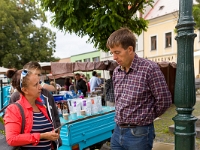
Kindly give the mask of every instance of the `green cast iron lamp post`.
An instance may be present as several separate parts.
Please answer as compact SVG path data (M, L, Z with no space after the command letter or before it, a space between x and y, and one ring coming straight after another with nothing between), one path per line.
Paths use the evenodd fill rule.
M192 13L193 0L179 0L179 18L177 26L176 26L178 34L176 38L178 47L177 58L177 69L176 73L175 92L175 102L177 114L173 119L175 123L175 150L195 150L195 135L196 137L195 124L197 118L192 115L193 109L194 104L195 106L196 100L195 86L194 71L194 58L193 54L194 48L194 38L197 36L194 33L194 27L195 25Z

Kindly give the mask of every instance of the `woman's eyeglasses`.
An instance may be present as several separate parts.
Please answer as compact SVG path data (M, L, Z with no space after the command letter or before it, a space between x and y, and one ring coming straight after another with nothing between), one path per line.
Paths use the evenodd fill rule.
M27 76L28 72L28 70L24 69L24 71L23 69L21 73L20 84L20 88L22 88L22 86L23 78Z

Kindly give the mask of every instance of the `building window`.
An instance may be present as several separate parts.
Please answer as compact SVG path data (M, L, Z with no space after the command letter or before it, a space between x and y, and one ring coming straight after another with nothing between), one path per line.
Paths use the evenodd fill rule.
M171 43L172 39L171 41L172 36L171 38L172 33L170 32L168 33L166 33L165 36L165 46L166 48L171 47Z
M84 62L90 62L90 58L86 58L85 60L84 58Z
M82 60L76 60L76 62L82 62Z
M156 36L152 36L151 39L151 50L156 50L157 49L157 45L156 47L157 44L157 40L156 42L157 39Z
M93 58L93 62L99 62L100 60L100 58L98 57L93 57L92 60Z

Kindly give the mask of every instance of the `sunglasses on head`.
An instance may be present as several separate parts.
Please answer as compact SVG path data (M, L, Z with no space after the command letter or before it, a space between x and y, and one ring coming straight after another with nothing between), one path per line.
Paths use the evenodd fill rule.
M20 88L22 88L23 78L27 76L28 72L28 70L24 69L23 69L21 73L20 84Z

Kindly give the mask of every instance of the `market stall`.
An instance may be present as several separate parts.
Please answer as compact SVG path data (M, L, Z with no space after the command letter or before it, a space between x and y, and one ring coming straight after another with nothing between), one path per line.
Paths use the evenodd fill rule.
M115 125L114 118L115 113L114 112L114 107L112 108L104 107L102 113L90 116L86 116L82 118L75 120L67 121L61 117L60 119L62 124L65 124L61 129L60 135L62 140L63 144L59 149L60 150L71 150L75 148L81 150L95 144L108 139L110 138L112 134L112 130L113 130Z
M115 69L116 66L118 66L117 62L112 60L106 60L108 61L92 62L78 62L66 63L52 62L51 65L51 72L53 76L60 75L64 75L68 73L73 73L78 71L89 72L87 71L100 70L106 70L110 71Z
M71 150L75 147L79 147L77 148L81 150L84 148L90 147L92 145L99 145L99 143L110 138L115 125L114 118L115 113L114 110L114 106L113 108L105 106L104 105L102 111L95 112L91 113L91 114L86 111L87 112L84 118L79 118L76 120L69 122L64 119L64 117L60 117L61 123L67 123L61 128L61 138L63 142L63 145L58 149L61 150ZM114 61L104 61L100 62L88 62L82 63L78 62L74 63L51 63L51 70L52 76L60 76L64 75L68 73L72 73L78 71L84 71L82 72L97 70L114 70L114 69L117 65L118 64ZM91 105L91 109L95 108L94 104L96 103L94 99L96 98L94 97L95 98L87 99L87 104ZM78 105L76 100L76 105ZM65 105L61 103L63 105L59 105L61 106ZM69 113L72 112L71 110Z
M62 75L66 74L67 73L72 73L76 71L85 71L102 70L106 70L110 71L115 69L118 65L116 61L110 60L106 60L108 61L94 62L84 62L66 63L62 63L52 62L51 65L51 71L53 76ZM176 69L176 63L172 62L159 62L156 64L158 64L162 72L163 73L168 86L173 98L173 103L174 101L174 89L175 85Z

